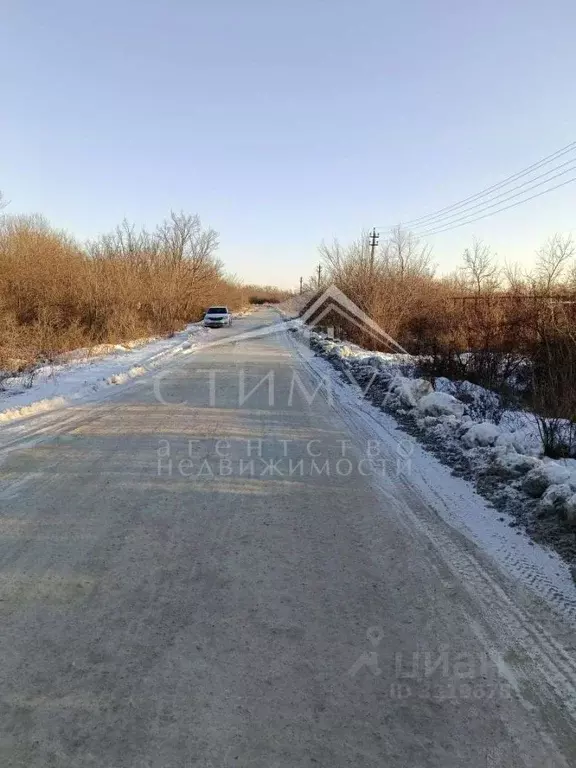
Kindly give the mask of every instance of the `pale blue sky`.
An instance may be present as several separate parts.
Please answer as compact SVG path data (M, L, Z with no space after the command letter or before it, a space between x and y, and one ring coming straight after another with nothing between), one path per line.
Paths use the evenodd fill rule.
M214 0L206 2L131 0L3 0L0 27L1 112L0 117L0 185L15 212L36 210L82 239L110 229L125 216L139 224L154 225L172 207L195 212L221 232L221 254L228 268L249 280L296 286L300 274L309 275L317 261L316 246L323 237L353 238L361 228L418 217L474 193L576 139L576 46L576 7L572 0L407 1L295 0L291 2ZM548 233L576 228L576 184L511 211L433 239L436 259L444 270L453 265L473 234L487 239L502 256L531 259L531 252Z

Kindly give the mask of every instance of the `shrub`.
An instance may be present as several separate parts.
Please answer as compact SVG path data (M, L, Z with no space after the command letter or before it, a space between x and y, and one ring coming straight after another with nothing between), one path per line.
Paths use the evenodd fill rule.
M500 269L490 249L479 241L465 251L462 268L452 276L436 278L430 262L430 252L415 237L396 228L378 250L373 253L366 236L348 246L322 244L320 250L325 266L324 279L333 282L406 350L419 357L418 370L432 380L441 376L457 381L469 381L497 393L499 398L478 404L479 417L500 420L503 408L524 407L537 412L543 442L548 455L572 455L576 450L576 293L576 247L570 237L553 236L539 252L534 275L526 275L514 264ZM326 316L322 323L334 326L339 337L380 351L398 351L378 342L360 328L339 318L337 312ZM500 283L503 277L508 281L507 289Z
M197 216L174 213L153 232L136 231L126 221L114 231L83 247L65 233L54 229L40 216L13 216L0 219L0 370L23 370L33 362L52 360L64 351L106 343L114 343L145 336L172 333L189 322L199 320L207 306L214 303L224 303L234 310L246 305L249 296L258 293L256 285L246 289L238 280L226 276L216 254L218 243L217 232L203 228ZM274 289L264 288L262 295L275 297Z

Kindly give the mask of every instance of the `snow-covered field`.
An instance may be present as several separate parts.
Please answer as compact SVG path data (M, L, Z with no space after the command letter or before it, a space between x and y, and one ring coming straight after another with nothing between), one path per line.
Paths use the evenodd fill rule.
M474 482L478 490L505 516L501 518L516 535L525 530L532 538L556 549L568 563L576 567L576 459L553 460L544 456L536 420L533 414L517 411L497 412L497 395L469 382L457 383L441 378L436 379L434 386L428 380L416 377L416 361L409 356L373 352L302 329L298 320L291 320L292 326L306 333L312 349L361 390L367 400L395 417L400 426L411 434L452 468L454 474ZM498 512L492 511L497 520Z
M210 332L199 324L192 324L170 338L150 338L114 345L102 345L89 349L80 349L62 355L58 361L52 364L38 367L31 373L19 375L3 380L0 385L0 425L15 421L37 414L55 410L87 397L107 387L123 384L148 372L167 362L171 357L196 347L207 337Z

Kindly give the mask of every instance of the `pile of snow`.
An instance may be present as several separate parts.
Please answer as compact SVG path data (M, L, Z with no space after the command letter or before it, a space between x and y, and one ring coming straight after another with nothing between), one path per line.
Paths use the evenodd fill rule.
M551 460L543 456L543 447L534 415L516 411L502 411L498 395L470 382L453 382L445 378L436 379L434 388L428 380L414 377L418 362L409 356L390 353L375 353L349 343L343 343L314 332L307 332L310 346L319 354L347 371L356 381L366 396L393 413L413 416L419 428L444 445L465 456L477 477L491 473L532 499L538 499L542 512L554 512L571 525L576 525L576 460Z
M571 475L569 471L558 463L553 461L546 462L548 463L540 462L527 472L522 482L522 488L531 497L538 498L542 496L549 487L554 486L562 485L570 481Z
M418 406L419 411L425 415L432 416L453 416L457 418L463 417L465 412L465 406L452 395L441 392L432 392L425 396L419 401Z
M299 354L319 380L333 382L332 393L347 422L355 425L354 433L367 441L376 438L391 456L410 445L410 484L432 510L443 520L486 551L504 569L572 618L576 617L575 569L566 564L576 562L571 555L573 530L563 524L556 524L553 516L539 514L539 501L530 499L516 488L519 479L543 460L533 455L520 455L507 444L482 446L466 447L461 437L474 425L488 419L473 419L467 411L462 417L422 415L418 408L410 408L407 419L402 413L407 408L389 390L400 369L407 370L406 360L391 358L391 364L380 369L370 359L372 354L362 350L357 358L348 358L331 368L336 357L329 360L323 351L324 338L319 335L312 336L304 330L295 334L301 342L309 341L315 356L300 345L295 345ZM494 489L494 498L501 497L505 503L488 505L473 491L465 461L458 465L457 451L464 457L473 457L479 471L487 468L491 474L486 480ZM505 413L498 425L503 432L519 431L516 438L532 451L532 442L527 438L529 418ZM448 450L445 462L440 451L441 463L426 451L433 441L437 445L447 443ZM433 515L418 516L418 526L424 526L431 539L436 526ZM388 477L380 483L381 489L394 499L398 499ZM500 484L496 465L490 461L499 457L507 465ZM576 520L576 492L571 501L572 518L566 513L566 520ZM405 425L411 437L402 439L397 430ZM478 489L483 495L485 479L478 474ZM425 448L412 441L412 436L424 440ZM437 433L440 439L431 441L426 438ZM358 384L357 388L349 385L353 377ZM532 518L536 521L537 531L529 523ZM332 355L337 347L331 339ZM521 533L525 521L527 537ZM422 425L425 436L415 426ZM551 544L558 552L549 551ZM565 463L571 472L570 462Z
M567 483L555 484L549 485L543 494L541 500L540 505L543 510L550 511L558 511L559 508L565 505L574 494L574 489Z
M522 476L540 464L539 458L518 452L514 448L504 447L495 451L493 458L495 467L500 470L500 474L504 477L509 477L513 478Z
M427 381L423 379L412 379L398 375L391 382L389 391L397 396L397 397L404 406L411 408L418 408L422 402L433 393L432 385Z
M502 435L502 431L495 423L484 421L480 423L474 424L466 430L462 436L462 441L467 448L472 448L476 446L486 447L495 445L497 441Z
M105 387L122 385L153 370L173 356L197 347L210 332L199 324L191 324L183 331L169 338L159 339L155 337L112 345L101 345L88 349L78 349L60 356L53 364L40 366L30 372L3 379L0 391L0 425L64 407Z
M564 515L566 522L572 526L576 526L576 494L574 494L564 502L562 511Z

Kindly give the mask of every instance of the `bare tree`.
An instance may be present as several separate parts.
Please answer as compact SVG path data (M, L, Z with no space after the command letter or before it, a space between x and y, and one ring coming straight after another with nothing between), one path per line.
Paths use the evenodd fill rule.
M160 250L158 240L145 229L137 231L135 225L124 219L121 224L117 226L113 232L101 236L98 240L90 242L87 247L92 258L103 259L122 259L133 264L154 264L158 259Z
M463 257L463 263L462 270L466 283L477 293L493 290L497 288L499 283L500 269L495 261L495 257L492 253L490 247L480 240L474 239L472 247L464 250Z
M362 307L366 311L370 312L375 298L375 287L383 275L382 260L378 259L372 264L368 232L362 232L358 239L343 247L337 239L329 245L323 242L319 248L319 252L324 265L323 283L333 282Z
M546 242L537 252L537 259L535 275L540 289L547 293L559 285L566 276L566 271L576 253L576 246L571 235L562 235L557 233L549 238Z
M325 267L330 273L333 278L339 278L344 272L347 260L347 253L348 249L343 247L338 239L335 238L330 245L323 240L318 248L319 255Z
M576 263L572 263L569 268L566 278L567 284L571 291L576 291Z
M219 245L217 232L211 228L204 230L198 215L194 214L176 213L172 211L169 219L164 221L156 230L156 236L168 260L174 264L182 262L186 260L192 263L201 264L208 260L213 256Z
M435 270L432 260L432 247L421 242L419 238L411 232L397 226L392 230L384 241L380 249L380 259L387 272L391 272L402 279L409 276L432 276Z
M140 270L145 275L159 274L158 270L164 270L163 289L168 293L177 291L177 286L187 285L187 305L197 300L200 293L223 277L223 267L215 255L218 244L218 235L212 228L203 229L198 215L171 212L170 218L166 220L152 233L145 229L138 230L126 219L112 232L87 245L87 251L92 258L98 260L123 261Z
M325 268L326 277L329 277L332 281L347 284L353 274L353 282L358 280L360 276L367 272L369 267L369 259L368 236L367 232L362 232L359 238L345 247L335 238L329 246L323 241L319 248L319 253Z
M506 282L507 288L514 293L520 293L525 289L527 281L527 276L518 262L510 262L505 260L502 270L502 274Z
M29 233L40 232L44 233L52 230L47 219L42 214L17 214L15 215L7 215L3 218L2 225L3 230L8 233L24 232Z

